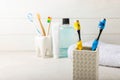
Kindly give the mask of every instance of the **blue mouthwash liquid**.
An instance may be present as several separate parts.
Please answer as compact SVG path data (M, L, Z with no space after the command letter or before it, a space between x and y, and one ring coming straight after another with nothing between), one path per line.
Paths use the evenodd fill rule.
M65 18L65 19L63 19L63 25L60 26L60 40L59 41L60 41L60 47L59 47L59 50L60 52L59 52L59 56L60 58L65 58L65 57L68 57L68 52L67 52L70 45L74 44L75 43L77 42L77 36L76 36L77 34L76 34L76 31L74 30L73 26L71 26L68 23L67 19L69 19L69 18ZM64 22L64 20L66 20L66 22ZM66 24L65 24L66 23Z

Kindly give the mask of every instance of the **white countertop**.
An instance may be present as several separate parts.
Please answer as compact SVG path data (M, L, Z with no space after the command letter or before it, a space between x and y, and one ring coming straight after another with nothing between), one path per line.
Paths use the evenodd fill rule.
M70 59L65 58L57 59L50 58L42 59L36 56L34 52L3 52L5 53L1 52L0 53L0 80L72 80L72 68L73 70L72 64L72 60ZM120 68L114 68L99 66L99 80L120 80Z

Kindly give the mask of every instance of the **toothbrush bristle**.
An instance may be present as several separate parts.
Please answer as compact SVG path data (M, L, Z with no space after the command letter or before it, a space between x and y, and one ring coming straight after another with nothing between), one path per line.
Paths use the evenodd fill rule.
M79 20L76 20L74 23L74 29L76 30L80 30L80 25Z
M37 18L40 19L40 15L41 14L37 13Z
M50 23L52 19L51 17L48 17L47 22Z
M104 29L105 28L106 20L105 18L99 22L99 27L100 29Z
M27 16L28 20L31 22L33 22L33 17L32 13L28 13Z

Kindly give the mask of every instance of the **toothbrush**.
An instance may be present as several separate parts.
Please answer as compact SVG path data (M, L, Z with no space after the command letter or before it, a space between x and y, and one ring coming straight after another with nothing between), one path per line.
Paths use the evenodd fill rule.
M46 36L46 34L42 23L41 20L40 14L38 12L37 17L40 25L41 33L42 31L42 36Z
M77 30L78 34L79 40L77 43L76 49L78 50L82 50L83 47L82 46L81 36L80 31L80 25L79 20L76 20L74 24L74 29Z
M33 23L38 33L39 35L40 33L40 32L37 26L36 25L34 20L33 17L32 13L28 13L27 16L28 20Z
M98 37L95 39L92 45L92 51L95 51L98 45L100 36L102 32L105 27L106 19L104 17L104 19L100 21L98 26L99 26L100 29Z
M49 35L50 25L51 27L51 22L52 18L50 17L48 17L47 22L48 23L49 23L48 27L47 36Z

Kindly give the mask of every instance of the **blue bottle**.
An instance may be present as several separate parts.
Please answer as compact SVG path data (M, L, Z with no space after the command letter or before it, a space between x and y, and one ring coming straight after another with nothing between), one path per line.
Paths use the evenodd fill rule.
M59 42L60 40L59 44L60 42L59 46L60 44L59 51L59 58L63 58L68 57L68 55L67 51L70 45L75 44L77 41L77 35L76 37L77 34L72 25L70 25L70 21L69 18L63 18L62 21L62 25L60 27L60 38Z

